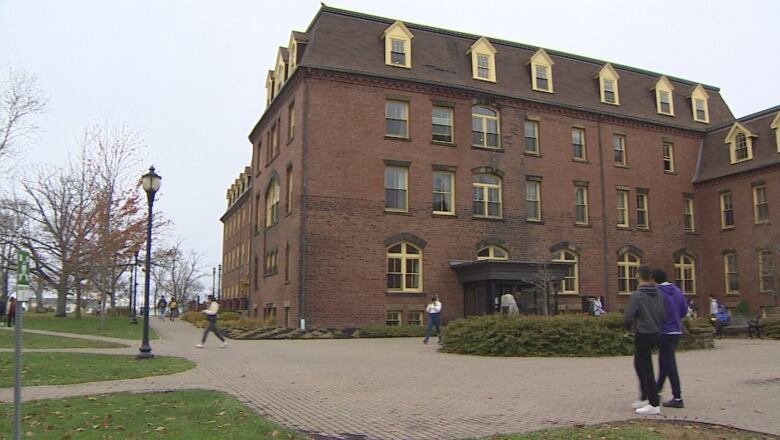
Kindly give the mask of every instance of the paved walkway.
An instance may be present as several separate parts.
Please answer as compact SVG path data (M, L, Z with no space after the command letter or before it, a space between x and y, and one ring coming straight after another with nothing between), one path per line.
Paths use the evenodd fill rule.
M192 388L211 388L229 392L267 417L290 427L335 438L398 440L460 439L499 433L528 431L551 427L622 420L636 417L630 407L638 390L630 357L608 358L486 358L437 353L435 345L423 345L419 339L371 339L300 341L232 341L227 349L219 349L212 334L205 349L194 348L201 331L187 323L154 321L153 325L162 339L151 342L155 354L181 356L197 361L197 369L170 376L77 385L24 388L25 400L122 391L151 391ZM678 353L686 408L681 410L663 409L663 417L723 424L780 435L780 420L775 413L780 406L780 341L719 340L715 350ZM11 389L0 389L0 401L12 400Z

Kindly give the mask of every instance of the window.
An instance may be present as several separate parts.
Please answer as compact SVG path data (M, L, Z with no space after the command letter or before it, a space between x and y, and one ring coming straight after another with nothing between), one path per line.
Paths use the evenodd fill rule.
M408 103L399 101L386 101L386 136L402 138L408 138Z
M736 135L735 156L735 161L739 161L746 160L748 157L747 139L743 132Z
M600 88L601 102L615 105L619 105L619 99L618 82L619 76L612 66L608 63L603 66L598 75Z
M535 73L535 85L534 89L542 91L550 91L549 74L549 66L536 66Z
M412 44L413 35L402 22L396 21L383 32L382 37L385 41L385 64L394 67L411 68Z
M526 220L531 221L541 221L541 214L540 193L541 181L529 180L526 183L526 191L527 213Z
M733 228L734 226L734 216L733 211L732 196L730 192L725 192L720 195L721 213L721 219L722 229Z
M540 49L531 57L530 61L532 78L532 87L534 90L553 93L552 70L553 60L548 56L544 49Z
M414 325L419 326L423 325L423 312L421 311L410 311L408 314L408 319L407 324L410 325Z
M286 245L285 250L285 263L284 278L285 282L290 282L290 273L291 259L290 246L289 241Z
M645 193L637 193L637 228L645 229L649 229L649 216L648 195Z
M265 275L269 275L276 274L278 270L277 251L275 248L266 252L265 261Z
M615 164L624 166L627 164L626 151L626 140L624 135L617 135L617 134L613 136L614 160Z
M256 290L259 286L259 257L255 254L254 261L254 272L253 283Z
M502 218L502 198L501 179L496 176L484 174L474 175L473 188L473 216L484 218Z
M573 157L576 160L580 160L584 161L587 160L586 148L585 143L585 129L575 128L572 131L572 135Z
M539 153L538 130L538 122L526 120L524 128L525 140L525 152L538 155Z
M387 311L386 314L386 325L389 326L400 326L401 324L401 316L402 312L400 311Z
M769 211L765 185L760 185L753 188L754 215L754 219L756 224L769 222Z
M486 38L480 37L470 48L468 52L471 56L472 60L472 77L478 80L496 82L495 63L495 58L496 50Z
M286 190L287 188L286 196L286 213L289 214L292 212L293 185L292 172L292 167L288 167L286 175Z
M623 294L629 294L637 290L638 285L637 272L641 262L640 257L630 252L626 252L618 259L618 293Z
M610 79L604 79L604 98L605 102L612 103L616 103L615 88L615 84L614 80Z
M629 227L628 206L628 190L617 190L617 226L627 228Z
M656 96L657 113L665 115L674 116L674 111L673 92L674 88L666 76L661 76L656 83L654 88Z
M575 188L575 223L581 225L585 225L589 224L588 201L588 188L583 185L577 185Z
M407 242L401 242L388 248L387 259L388 263L387 278L387 287L388 291L418 292L422 291L422 253L421 249Z
M490 79L490 59L489 55L485 54L477 54L477 74L478 78L485 79Z
M260 225L262 216L261 212L260 194L257 194L255 198L255 219L254 223L255 228L254 228L256 232L260 230Z
M748 130L737 121L732 127L726 137L725 142L729 145L730 163L733 164L753 159L752 138L756 136Z
M739 279L738 268L737 253L731 252L724 254L724 269L726 289L726 294L739 294Z
M684 228L685 232L695 232L695 223L694 208L693 199L689 197L684 197Z
M385 174L385 197L386 195L385 208L386 211L393 211L406 212L408 204L408 169L401 167L386 167Z
M552 258L552 262L569 263L569 267L563 281L561 294L579 294L579 288L578 257L574 252L567 250L561 250L554 253Z
M267 159L269 162L275 158L279 153L279 137L278 128L279 124L277 120L277 122L273 124L271 129L269 133L269 138L268 142L270 146L268 150L268 155L269 155Z
M293 101L288 108L288 140L294 139L295 125L295 104Z
M675 283L681 290L683 294L690 295L696 295L695 267L695 263L694 259L687 255L680 255L680 256L675 264Z
M499 140L500 120L498 112L489 108L480 106L476 106L472 108L472 146L486 148L491 148L496 149L500 147Z
M266 221L265 223L266 227L270 227L277 223L279 219L278 215L279 193L279 185L277 179L272 179L266 192L266 196L265 200L266 204Z
M697 85L694 89L690 96L692 105L693 119L698 122L709 123L708 104L708 95L701 85Z
M707 121L707 105L705 100L701 99L695 99L695 115L694 119L698 121L705 122Z
M775 271L773 253L771 250L760 250L758 253L759 281L759 288L760 292L767 292L775 290Z
M673 144L668 142L663 142L663 168L665 172L670 173L675 172L674 157L674 148Z
M509 258L509 254L507 250L499 246L492 245L486 247L479 250L477 254L477 260L506 260Z
M455 215L454 200L454 173L450 172L445 172L437 171L433 173L433 212L437 214Z
M777 152L780 153L780 112L778 112L773 121L770 125L770 128L774 130L775 131L776 145Z
M451 108L443 107L433 107L432 114L432 140L438 142L453 143L453 111Z

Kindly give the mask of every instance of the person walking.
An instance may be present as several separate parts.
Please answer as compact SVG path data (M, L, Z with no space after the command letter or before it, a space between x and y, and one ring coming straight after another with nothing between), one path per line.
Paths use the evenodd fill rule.
M717 314L719 310L719 304L717 300L713 295L709 295L710 300L709 303L709 312L711 316L713 316Z
M683 294L677 286L669 282L666 273L661 269L653 269L652 277L664 299L666 317L661 329L658 342L659 373L657 383L657 389L660 394L667 376L671 384L673 396L671 400L662 403L663 407L684 408L681 392L680 381L676 362L675 351L682 333L682 320L688 313L688 307Z
M219 308L219 304L212 295L208 295L208 306L203 312L208 322L208 325L204 331L201 343L195 345L199 348L203 348L209 332L213 332L222 342L220 348L226 347L227 343L217 327L217 321Z
M167 306L167 302L164 296L163 297L162 295L157 304L157 312L159 315L159 319L164 320L165 312Z
M442 339L440 323L440 316L442 305L437 296L433 295L430 302L426 308L426 312L428 315L428 320L426 332L424 340L424 344L427 344L430 338L434 326L435 326L438 334L438 343L442 344Z
M178 304L175 298L172 297L170 302L168 305L169 313L170 317L170 321L174 321L176 316L178 315Z
M658 336L665 319L664 299L653 282L650 267L641 265L638 269L638 289L631 296L624 313L624 324L627 331L635 327L635 347L634 364L641 390L641 398L632 405L636 413L642 415L656 415L660 414L659 396L657 392L652 361L652 349L657 346Z
M16 305L16 298L12 297L9 301L8 303L7 318L7 324L10 329L14 323L15 325Z

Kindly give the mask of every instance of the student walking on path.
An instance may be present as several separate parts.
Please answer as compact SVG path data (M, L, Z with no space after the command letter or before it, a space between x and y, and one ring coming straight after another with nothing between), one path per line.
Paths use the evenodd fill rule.
M428 322L425 337L423 342L427 344L430 338L434 326L436 327L438 338L438 343L441 344L442 340L440 321L440 316L442 305L437 296L435 295L431 297L431 301L426 308L426 312L428 315Z
M681 389L675 354L676 348L682 333L682 320L688 313L688 307L683 294L678 287L667 280L667 275L662 269L655 269L652 273L652 277L664 299L666 317L661 329L658 342L659 352L659 374L657 382L657 388L659 395L668 376L672 389L673 399L662 403L664 407L680 408L684 407L681 395Z
M632 405L638 415L655 415L660 414L659 396L657 392L652 360L652 349L657 346L658 336L665 319L664 299L652 281L650 268L646 266L639 266L638 271L638 279L639 285L637 291L632 294L624 314L624 322L626 330L631 331L633 326L635 330L635 349L634 364L641 390L641 398Z
M212 295L208 296L209 305L203 312L208 322L208 325L204 331L201 343L197 344L197 348L202 348L206 341L209 332L213 332L222 342L220 348L226 347L227 343L217 327L217 321L219 308L219 304Z
M167 305L167 301L166 301L164 296L162 296L159 300L157 304L157 312L159 315L159 319L164 320L165 312Z
M173 322L178 314L178 304L175 298L172 297L172 298L168 306L169 310L170 320L171 321Z
M15 324L16 306L16 298L12 297L9 301L8 303L7 318L7 323L8 327L12 327L13 324Z

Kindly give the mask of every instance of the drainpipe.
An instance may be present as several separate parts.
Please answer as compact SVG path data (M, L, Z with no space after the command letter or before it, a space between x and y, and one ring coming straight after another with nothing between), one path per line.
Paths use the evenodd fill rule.
M605 173L605 167L602 137L602 117L597 118L597 130L599 158L601 207L602 219L602 242L603 264L604 268L603 273L603 287L605 291L605 301L604 306L606 310L609 310L610 301L610 295L608 290L609 282L609 262L608 253L609 249L608 242L608 222L606 202Z
M309 109L310 103L309 84L309 80L311 69L307 68L303 79L304 97L303 131L301 169L301 185L302 193L300 207L300 214L301 218L299 230L299 256L298 260L299 274L298 298L299 320L299 329L306 329L305 312L305 292L306 266L305 243L307 235L308 191L308 179L309 169L308 158L309 136Z

